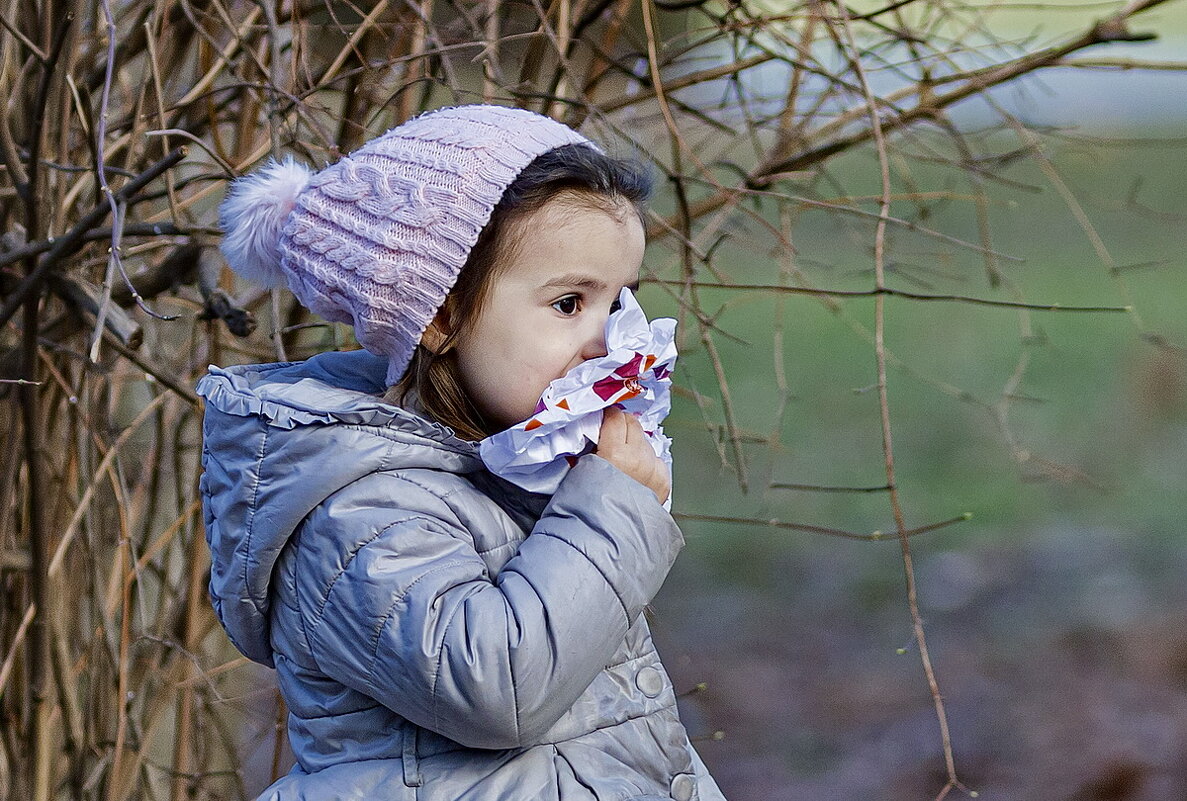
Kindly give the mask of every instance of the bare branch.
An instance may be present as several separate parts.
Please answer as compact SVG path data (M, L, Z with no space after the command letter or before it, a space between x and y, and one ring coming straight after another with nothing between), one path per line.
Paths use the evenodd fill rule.
M1086 306L1051 303L1047 304L1000 300L950 294L943 295L912 292L886 287L876 287L864 290L846 290L780 285L734 284L700 281L689 284L698 288L738 291L754 291L781 294L815 295L844 298L893 296L918 301L956 302L1011 309L1024 309L1040 311L1088 313L1133 313L1133 306Z

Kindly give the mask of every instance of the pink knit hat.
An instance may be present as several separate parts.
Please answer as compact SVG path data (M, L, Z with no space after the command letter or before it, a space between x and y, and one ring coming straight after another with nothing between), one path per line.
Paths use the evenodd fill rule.
M560 122L524 110L476 104L426 113L394 128L316 174L291 159L274 162L234 182L219 211L224 235L222 250L234 271L268 287L286 284L302 304L329 321L352 324L359 342L369 351L388 357L387 383L392 384L400 379L420 338L454 284L492 210L519 173L537 156L564 145L590 142Z

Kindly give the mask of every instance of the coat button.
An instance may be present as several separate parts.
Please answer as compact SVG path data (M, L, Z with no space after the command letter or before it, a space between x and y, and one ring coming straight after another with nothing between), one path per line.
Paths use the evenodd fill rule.
M639 670L636 676L635 683L639 690L645 695L650 698L655 698L662 692L664 685L662 676L658 670L653 667L647 666Z
M696 783L694 777L689 774L678 774L672 779L671 786L671 797L677 801L690 801L693 797L696 787Z

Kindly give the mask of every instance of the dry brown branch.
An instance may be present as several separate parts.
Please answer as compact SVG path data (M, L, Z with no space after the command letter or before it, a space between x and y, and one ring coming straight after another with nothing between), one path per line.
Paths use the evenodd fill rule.
M52 245L37 262L36 267L28 272L23 282L11 293L6 295L4 304L0 311L0 325L4 325L20 305L37 291L49 273L63 259L75 252L92 235L92 231L104 218L110 208L105 201L86 215L66 234L55 239ZM117 199L124 200L183 159L186 154L185 148L177 148L165 158L154 164L114 194ZM34 227L27 226L26 230L33 232Z
M991 88L1060 62L1069 55L1094 45L1127 39L1126 25L1131 17L1169 0L1142 0L1130 3L1114 15L1092 25L1088 30L1062 43L989 68L946 76L942 81L932 81L904 88L872 101L885 134L931 118L939 112L973 95L983 95ZM773 149L747 177L741 188L763 186L775 175L803 170L874 139L874 127L865 126L852 133L845 133L857 120L868 115L869 111L863 104L820 127ZM735 190L727 190L701 201L689 211L695 217L701 217L719 208L730 200ZM946 92L936 92L936 86L959 84ZM903 108L903 101L916 100L914 107ZM799 147L804 142L812 142L811 146Z
M849 50L850 63L861 85L870 121L870 128L877 152L881 183L880 216L875 234L874 251L875 305L875 355L882 442L889 499L901 551L909 614L925 677L931 694L940 731L942 752L946 771L946 782L937 796L937 801L944 798L952 788L965 789L957 774L946 709L931 659L919 604L914 564L898 487L890 418L885 341L885 307L886 235L892 195L888 151L877 102L872 94L846 9L838 2L841 19L837 34Z
M866 534L857 533L833 528L773 519L765 520L750 518L684 513L674 513L675 519L765 527L785 530L789 530L853 540L874 542L891 541L895 538L910 537L932 532L970 519L970 515L964 514L942 521L911 529L899 530L891 537L879 530Z
M792 294L825 296L839 298L882 297L899 297L915 301L935 301L964 303L1001 308L1059 312L1104 313L1125 313L1134 311L1132 306L1085 306L1054 303L1045 304L983 298L959 295L940 295L905 291L883 286L864 290L848 290L776 285L744 284L731 284L703 281L699 281L688 285L700 288L745 292L750 291L777 294Z

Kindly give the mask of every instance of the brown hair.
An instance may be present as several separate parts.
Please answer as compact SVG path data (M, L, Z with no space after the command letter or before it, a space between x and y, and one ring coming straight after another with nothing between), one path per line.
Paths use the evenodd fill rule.
M562 200L578 208L592 208L616 215L625 201L641 216L651 191L650 175L640 163L613 158L587 145L577 144L554 149L534 159L507 188L477 240L455 284L438 312L448 324L448 335L435 350L418 343L404 376L387 390L384 401L402 404L409 392L414 391L423 410L436 421L448 426L462 439L475 441L495 432L463 388L452 343L478 320L489 289L508 255L523 240L521 221L553 200Z

